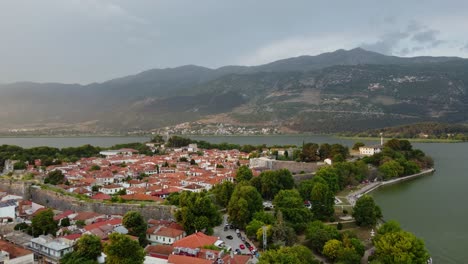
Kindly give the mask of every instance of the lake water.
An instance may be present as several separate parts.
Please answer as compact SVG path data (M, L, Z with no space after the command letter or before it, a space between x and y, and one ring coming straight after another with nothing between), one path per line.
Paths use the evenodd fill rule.
M449 264L454 263L468 263L468 230L466 226L468 215L468 205L466 197L466 189L468 185L468 163L466 159L468 151L468 144L464 143L451 144L447 143L413 143L414 147L421 149L426 153L434 158L437 170L434 174L380 189L372 193L376 201L381 207L386 220L394 219L400 222L403 228L414 233L419 237L423 238L433 258L435 263ZM37 137L35 138L0 138L0 144L12 144L24 147L41 146L68 147L89 144L106 147L121 143L138 142L147 141L148 137L95 137L47 138ZM231 143L256 145L263 144L272 145L276 144L280 145L291 144L300 145L304 142L327 143L336 143L352 145L355 141L324 136L297 136L213 136L191 137L198 140L204 140L214 143L227 142Z

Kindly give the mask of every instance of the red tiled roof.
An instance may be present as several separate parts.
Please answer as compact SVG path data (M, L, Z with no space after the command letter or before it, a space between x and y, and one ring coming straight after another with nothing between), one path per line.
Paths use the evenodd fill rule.
M65 211L62 213L55 216L54 217L53 219L56 221L57 221L64 218L69 216L70 215L74 213L72 210L68 210L66 211Z
M194 257L179 255L170 255L168 259L168 264L188 264L186 263L195 264L213 264L214 261L212 260L203 259Z
M108 221L103 221L91 224L88 225L83 228L88 231L92 230L96 228L98 228L105 225L109 225L114 226L123 224L122 223L122 219L116 218L117 219L106 220Z
M201 248L204 246L209 245L213 245L218 239L217 237L205 235L205 234L201 232L196 233L181 239L173 243L174 248L175 247L185 247L194 249L195 248Z
M24 256L31 254L33 254L34 253L30 251L5 241L1 240L0 241L0 250L2 250L8 252L10 256L10 259L12 259Z
M97 200L110 200L111 198L111 196L103 193L98 193L94 195L90 198L92 199Z
M145 252L149 255L153 257L163 258L166 259L172 254L173 250L173 246L169 245L150 245L145 248Z

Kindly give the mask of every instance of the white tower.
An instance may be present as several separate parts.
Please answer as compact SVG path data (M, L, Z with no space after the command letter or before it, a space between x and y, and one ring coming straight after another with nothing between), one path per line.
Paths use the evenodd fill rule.
M380 133L381 138L381 142L380 145L383 146L384 142L383 137L383 133Z

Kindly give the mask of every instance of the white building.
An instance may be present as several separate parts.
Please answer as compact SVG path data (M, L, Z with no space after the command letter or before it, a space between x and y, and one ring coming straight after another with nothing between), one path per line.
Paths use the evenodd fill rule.
M15 200L6 200L8 201L4 201L0 202L0 218L7 218L16 219L16 213L17 201Z
M33 264L34 262L34 256L33 252L5 241L1 240L0 241L0 263L5 264Z
M359 151L361 155L370 156L374 155L375 154L380 153L382 151L382 147L381 145L378 145L374 146L367 146L359 147Z
M147 238L150 242L152 244L168 244L170 245L176 241L181 239L186 236L186 235L185 231L173 228L162 226L155 226L153 227L148 229L147 232Z
M109 185L106 185L99 188L99 191L106 194L111 195L116 193L120 191L125 189L124 187L119 185L113 184Z
M38 237L31 239L30 244L30 249L34 251L36 255L44 259L45 263L58 264L61 258L66 254L73 251L74 242L70 240L62 238L54 238L50 235L46 236L42 235Z

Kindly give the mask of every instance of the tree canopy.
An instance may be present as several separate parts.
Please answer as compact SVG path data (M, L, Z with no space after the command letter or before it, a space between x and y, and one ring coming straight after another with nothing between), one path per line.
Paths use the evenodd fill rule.
M257 189L249 185L243 184L238 184L235 189L232 195L228 205L227 210L229 216L229 220L233 223L241 228L243 228L252 220L253 216L256 212L262 211L263 207L263 201L260 194L258 193Z
M375 253L375 258L385 264L398 263L411 264L409 263L418 264L426 264L429 257L429 255L424 245L423 241L412 234L402 230L394 232L388 232L382 235L378 236L374 239Z
M240 166L236 172L236 182L246 181L250 181L251 178L252 180L253 175L251 170L248 166L244 165L242 166Z
M204 230L209 234L213 232L212 228L222 223L221 215L216 206L212 201L207 192L196 193L186 191L182 192L178 198L179 211L178 209L175 214L176 219L184 228L187 234L193 234L196 230L200 231Z
M40 212L32 218L32 222L31 224L33 235L34 237L41 235L51 234L55 236L56 233L58 229L58 225L56 221L53 220L54 214L51 208Z
M123 226L129 231L129 234L135 236L139 238L139 242L143 247L146 246L147 242L146 236L147 224L143 217L139 212L133 211L128 211L124 216L122 222Z
M106 244L104 248L104 252L107 256L106 263L109 264L143 264L145 255L145 253L143 249L137 241L132 240L129 236L117 233L113 233L109 235L109 243Z
M65 182L65 177L62 172L63 171L57 170L52 170L54 171L50 171L47 176L44 180L44 183L49 183L53 185L62 184Z
M65 264L79 264L83 263L90 264L97 264L97 258L101 255L102 249L101 239L94 235L84 234L79 239L76 244L73 252L67 254L61 259L60 263Z
M357 200L356 204L353 209L353 216L356 220L356 224L360 226L374 226L377 222L377 220L383 216L380 209L375 203L372 197L368 195L363 195Z
M303 246L298 245L290 247L282 247L277 250L269 250L261 254L258 264L317 264L319 263L314 257L311 251L307 248Z

